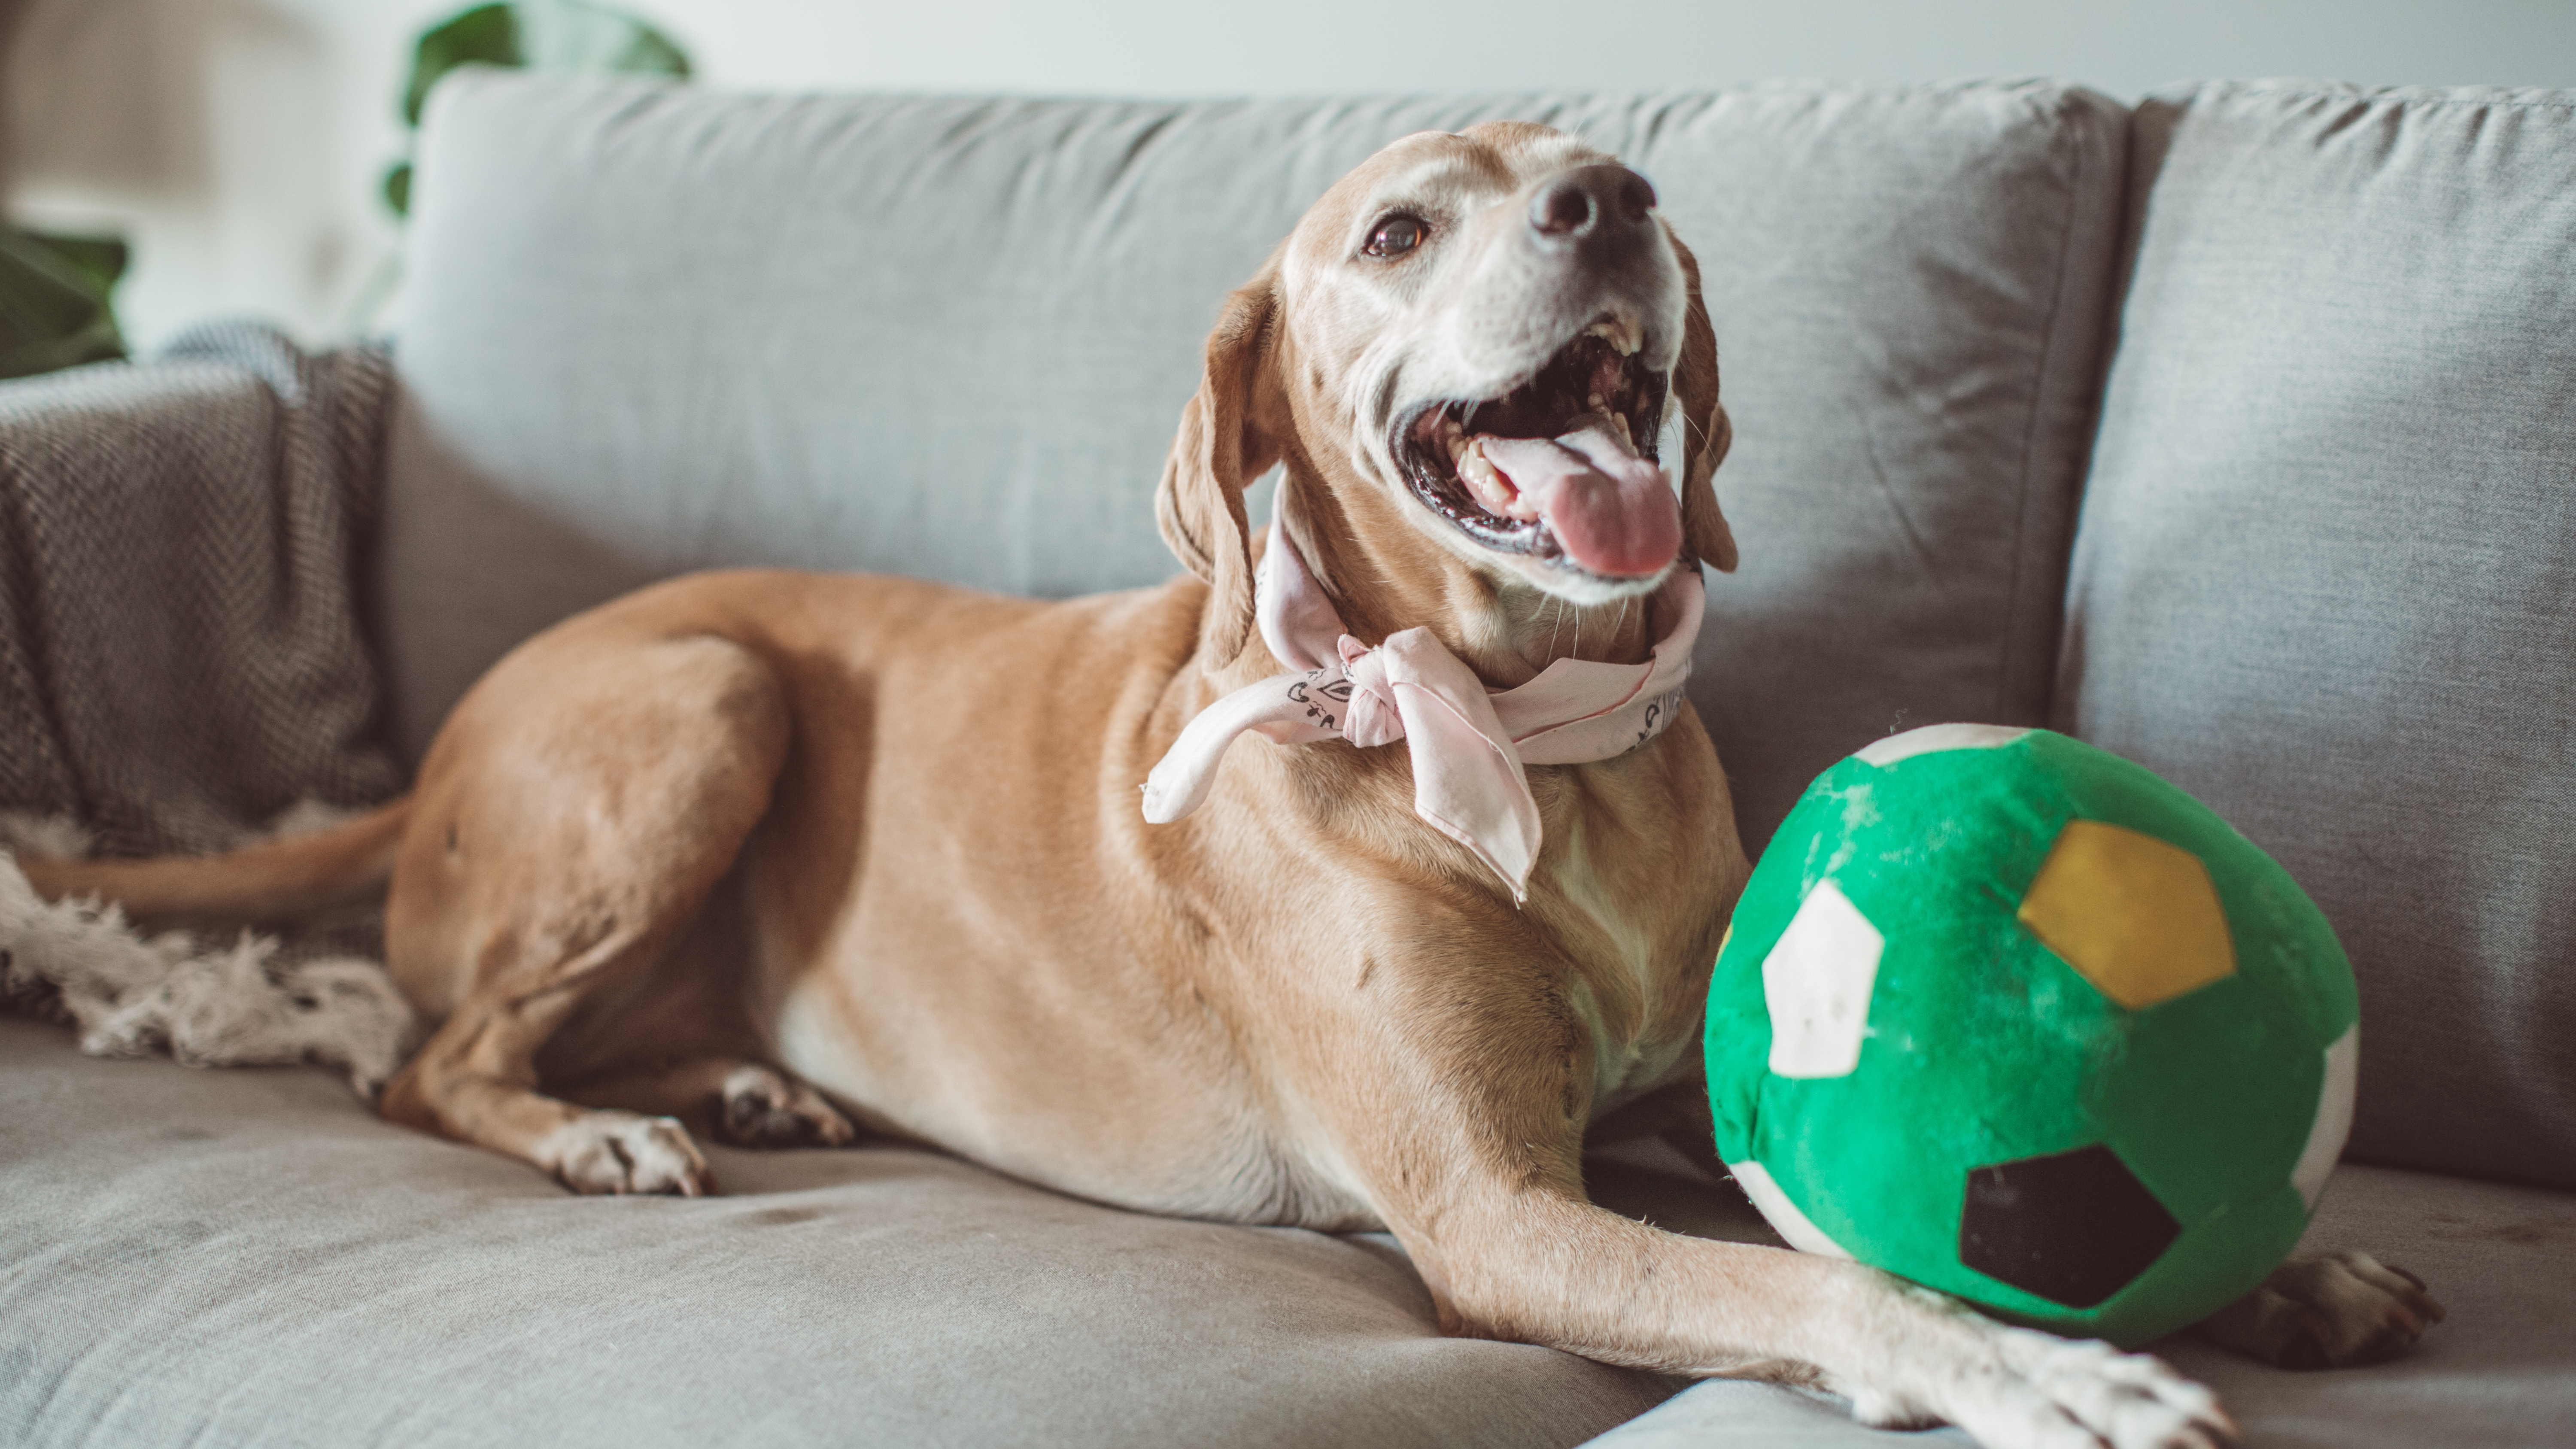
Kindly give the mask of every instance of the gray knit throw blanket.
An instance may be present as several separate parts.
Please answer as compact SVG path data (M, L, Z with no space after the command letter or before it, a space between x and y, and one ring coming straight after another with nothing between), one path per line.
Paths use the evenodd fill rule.
M359 546L372 528L393 377L387 357L373 348L306 356L275 331L239 323L191 331L149 365L97 365L0 386L0 806L80 819L106 854L204 851L228 844L303 797L351 807L390 796L403 777L379 736L378 676L361 629L356 587Z
M368 805L397 791L404 774L381 737L379 678L361 624L357 572L376 506L393 375L385 353L366 347L311 356L263 326L228 324L192 330L147 365L103 364L0 385L0 811L9 813L0 847L126 855L217 851L264 832L288 812ZM353 962L328 952L375 954L369 928L205 951L177 937L141 943L112 912L45 910L0 887L0 989L25 1009L78 1018L85 1047L102 1052L165 1049L196 1063L313 1058L347 1063L363 1088L389 1068L393 1045L342 1042L312 1014L348 997ZM400 1010L398 998L359 975L365 1016ZM228 1001L274 1018L250 1034ZM156 971L118 939L166 963Z

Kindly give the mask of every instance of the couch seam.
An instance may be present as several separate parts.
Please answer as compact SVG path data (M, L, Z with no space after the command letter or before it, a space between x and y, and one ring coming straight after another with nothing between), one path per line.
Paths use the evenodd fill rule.
M2047 403L2052 365L2060 349L2059 323L2064 314L2072 246L2088 161L2080 136L2075 139L2075 162L2059 239L2057 263L2024 432L2013 542L2012 574L2006 598L2010 619L2001 648L1995 703L1999 711L2010 702L2005 696L2012 682L2011 655L2020 636L2030 552L2028 534L2036 435ZM2070 110L2071 95L2062 95L2056 108L2062 117ZM2042 720L2053 703L2053 683L2048 700L2042 700ZM2052 640L2063 630L2060 618L2049 631Z

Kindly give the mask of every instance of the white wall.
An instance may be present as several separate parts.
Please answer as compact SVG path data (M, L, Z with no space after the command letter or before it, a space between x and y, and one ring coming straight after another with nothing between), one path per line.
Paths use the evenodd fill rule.
M860 88L1186 96L1349 92L1682 89L1785 76L1891 79L2047 75L2078 79L2126 100L2171 79L2294 74L2372 83L2576 85L2576 0L2167 0L2119 7L2062 0L1638 0L1607 7L1538 0L1406 5L1397 0L1097 0L1081 6L1043 0L623 0L682 40L706 83L735 88ZM27 0L1 81L13 216L24 222L121 230L138 253L119 304L132 339L147 347L193 319L217 313L265 313L313 342L344 336L370 313L370 285L386 279L399 232L376 198L377 179L402 146L394 104L414 35L466 0Z

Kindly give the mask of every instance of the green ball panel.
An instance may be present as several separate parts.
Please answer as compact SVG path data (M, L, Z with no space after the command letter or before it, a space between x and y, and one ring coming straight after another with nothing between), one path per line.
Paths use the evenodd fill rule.
M2188 1324L2252 1288L2295 1244L2308 1214L2287 1176L2306 1144L2323 1080L2323 1049L2358 1019L2351 975L2328 924L2284 871L2207 809L2142 768L2062 736L2038 730L2003 748L1928 752L1884 766L1849 759L1818 778L1783 825L1743 893L1711 981L1705 1055L1718 1152L1729 1163L1757 1159L1815 1227L1860 1258L2020 1322L2135 1344ZM2134 1012L2114 1002L2022 925L2015 913L2066 823L2079 818L2123 827L2190 851L2207 867L2235 948L2235 974ZM2106 1144L2181 1226L2180 1236L2134 1281L2091 1309L2073 1309L1986 1276L1959 1261L1959 1232L1969 1169ZM1857 1069L1844 1077L1793 1080L1768 1071L1771 1031L1761 966L1816 885L1829 878L1884 938Z
M2187 1227L2286 1180L2304 1148L2324 1081L2324 1042L2305 1050L2283 1050L2285 1044L2307 1044L2312 1036L2293 1008L2239 976L2136 1015L2083 1087L2088 1114L2128 1165Z

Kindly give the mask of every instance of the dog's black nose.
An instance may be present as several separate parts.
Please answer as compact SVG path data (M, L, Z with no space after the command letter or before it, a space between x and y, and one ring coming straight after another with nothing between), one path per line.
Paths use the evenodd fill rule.
M1657 199L1651 184L1632 170L1616 164L1595 164L1572 170L1543 187L1532 200L1529 217L1531 227L1543 240L1575 242L1599 232L1633 231L1641 225Z

